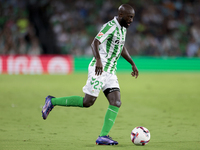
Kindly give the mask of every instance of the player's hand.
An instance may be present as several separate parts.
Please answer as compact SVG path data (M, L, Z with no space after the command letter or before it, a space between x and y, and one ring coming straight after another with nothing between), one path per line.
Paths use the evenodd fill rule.
M139 74L139 72L136 66L134 64L132 67L133 72L130 74L134 77L137 78Z
M103 66L101 60L100 59L96 59L96 66L95 71L95 75L97 75L97 76L102 74L103 70Z

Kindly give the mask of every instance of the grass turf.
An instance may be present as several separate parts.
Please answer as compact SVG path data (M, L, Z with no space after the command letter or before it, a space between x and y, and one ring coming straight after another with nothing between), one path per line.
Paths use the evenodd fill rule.
M111 130L110 135L113 139L118 141L120 145L114 146L101 146L95 145L96 139L100 133L108 103L102 92L100 94L95 104L89 108L71 108L56 106L45 121L42 119L41 114L42 107L46 96L50 94L57 97L76 95L83 96L82 90L87 78L87 74L82 73L64 76L54 75L0 75L0 150L36 150L47 149L51 150L74 149L90 150L111 149L160 150L197 150L200 146L200 114L199 110L200 98L200 92L199 88L200 82L200 73L141 73L137 80L126 74L118 73L118 77L121 89L121 93L122 105L119 111L115 124ZM143 126L149 129L151 134L151 139L148 145L144 146L136 146L131 143L130 136L131 130L137 126Z

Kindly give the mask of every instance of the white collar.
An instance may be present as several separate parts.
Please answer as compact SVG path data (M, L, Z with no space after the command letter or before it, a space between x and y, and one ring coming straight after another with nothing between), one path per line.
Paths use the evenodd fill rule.
M121 26L118 21L116 16L115 15L114 20L116 23L119 29L120 31L122 27Z

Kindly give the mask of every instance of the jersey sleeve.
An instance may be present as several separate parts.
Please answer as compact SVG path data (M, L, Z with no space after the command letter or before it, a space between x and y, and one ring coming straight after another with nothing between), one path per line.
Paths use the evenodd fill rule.
M113 33L115 28L113 23L111 22L106 23L108 24L103 25L103 26L99 32L96 36L95 38L97 39L102 43L107 39L112 36Z

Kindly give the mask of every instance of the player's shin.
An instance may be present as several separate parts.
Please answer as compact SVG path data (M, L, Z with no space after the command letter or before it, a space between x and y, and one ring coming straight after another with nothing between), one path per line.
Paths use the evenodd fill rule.
M104 136L108 135L108 134L115 122L115 120L117 116L119 109L118 107L111 105L109 105L109 106L106 113L103 126L102 130L100 134L100 136Z
M83 97L77 96L70 96L68 97L53 98L52 97L51 101L54 106L58 105L59 106L65 106L70 107L68 106L77 107L83 107Z

